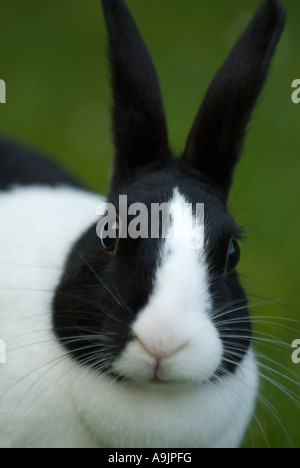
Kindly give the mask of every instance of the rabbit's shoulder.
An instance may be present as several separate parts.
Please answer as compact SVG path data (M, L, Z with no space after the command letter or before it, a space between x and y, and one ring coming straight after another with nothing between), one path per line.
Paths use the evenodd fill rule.
M65 172L47 157L30 149L5 139L0 139L0 190L7 190L16 185L27 186L37 184L48 186L66 185L73 187L80 187L79 183L71 176Z

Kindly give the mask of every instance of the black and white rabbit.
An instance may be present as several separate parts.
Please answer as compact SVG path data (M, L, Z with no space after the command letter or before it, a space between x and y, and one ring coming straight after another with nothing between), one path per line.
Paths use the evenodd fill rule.
M235 166L239 158L247 124L266 77L271 59L285 23L285 10L280 0L266 0L212 82L197 116L183 155L176 159L169 150L165 115L156 74L150 56L128 11L122 0L102 0L109 37L109 52L114 100L113 117L115 156L110 191L107 200L80 187L78 183L39 156L7 142L0 142L0 337L7 347L6 364L0 364L0 447L155 447L237 447L254 412L258 381L255 359L251 346L251 323L247 308L247 299L236 272L241 231L227 211L227 201ZM179 208L187 204L204 203L204 243L200 249L188 249L182 239L176 237L124 238L119 233L127 227L120 218L115 226L115 237L98 238L96 228L100 219L95 212L100 203L105 212L108 203L114 205L119 215L119 195L127 195L129 204L140 202L150 209L152 203L166 203L172 208L171 225L180 224Z

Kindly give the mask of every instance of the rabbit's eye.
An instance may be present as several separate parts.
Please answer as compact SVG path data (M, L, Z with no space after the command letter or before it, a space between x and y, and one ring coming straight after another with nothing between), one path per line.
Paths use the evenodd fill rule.
M240 248L238 242L234 239L232 239L229 245L227 256L227 261L226 272L229 273L233 272L233 271L238 264L240 259Z
M113 224L112 226L108 223L103 227L101 235L101 241L103 248L106 252L113 253L115 252L118 243L119 237L119 233L120 229L119 220L117 219Z

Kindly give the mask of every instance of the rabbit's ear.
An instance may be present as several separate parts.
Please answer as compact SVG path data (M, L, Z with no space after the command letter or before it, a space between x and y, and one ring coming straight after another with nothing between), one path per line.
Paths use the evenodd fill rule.
M217 74L212 82L197 116L189 138L183 158L211 180L226 201L232 181L234 168L238 160L245 134L246 127L259 94L263 86L274 51L285 23L285 8L279 0L267 0L259 8L254 18Z
M168 140L165 114L157 75L151 57L134 21L122 0L102 0L103 9L109 38L109 53L114 102L113 109L113 125L115 149L116 151L112 184L115 188L131 174L132 170L148 164L168 154Z

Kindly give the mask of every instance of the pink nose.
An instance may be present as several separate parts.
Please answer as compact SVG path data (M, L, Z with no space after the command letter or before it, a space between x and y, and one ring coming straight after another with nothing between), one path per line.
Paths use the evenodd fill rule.
M167 343L162 340L155 341L151 342L147 340L147 342L137 335L135 335L136 339L141 347L150 355L157 359L161 359L169 357L174 355L178 353L188 345L188 343L183 343L173 342Z

